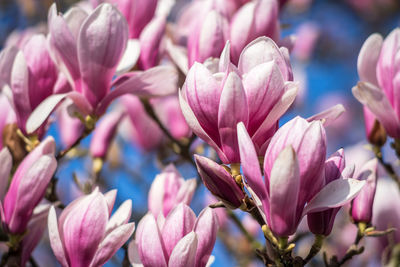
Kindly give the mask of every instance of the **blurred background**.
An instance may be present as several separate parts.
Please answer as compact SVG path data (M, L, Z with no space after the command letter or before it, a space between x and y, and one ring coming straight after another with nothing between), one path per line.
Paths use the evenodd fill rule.
M293 34L299 35L291 56L294 73L294 79L300 82L302 89L291 111L282 119L281 124L297 115L307 117L341 102L347 110L337 122L328 127L328 154L332 153L339 148L365 141L364 124L361 104L352 97L351 88L358 82L357 67L357 56L364 41L371 33L378 32L385 36L394 28L400 26L400 0L289 0L281 12L282 33L283 37ZM117 206L128 198L133 200L134 220L136 224L147 210L147 193L152 181L159 170L155 152L145 152L131 144L127 144L122 137L117 137L109 160L102 172L102 182L105 188L118 188ZM13 33L33 26L42 28L46 32L47 9L54 2L50 0L0 0L0 48L13 38ZM77 190L71 182L72 173L85 176L85 172L91 168L91 163L78 157L61 165L59 171L60 175L59 194L68 203L75 195ZM214 266L236 266L235 258L231 256L223 243L219 240L213 253L216 258ZM52 266L50 262L56 262L45 245L35 251L34 256L40 266ZM206 204L205 190L202 186L194 200L192 206L197 214ZM185 178L196 177L195 170L190 166L183 164L178 168ZM170 19L173 20L179 9L186 1L178 0ZM60 0L63 11L74 4L74 0ZM89 147L90 137L83 142L83 147ZM54 129L51 134L56 136L60 134ZM108 266L113 266L112 260ZM119 257L124 256L120 252Z

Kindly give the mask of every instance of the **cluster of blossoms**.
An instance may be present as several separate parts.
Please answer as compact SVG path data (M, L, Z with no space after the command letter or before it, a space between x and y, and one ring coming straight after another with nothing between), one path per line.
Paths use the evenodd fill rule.
M400 212L384 222L374 215L386 212L376 197L379 160L400 188L400 182L393 167L383 160L381 149L388 136L394 139L391 147L400 155L400 97L396 94L400 87L400 29L395 29L384 41L378 33L370 36L362 47L358 62L359 83L353 88L353 94L364 106L366 133L377 158L355 164L342 147L327 158L328 142L325 127L333 123L345 110L340 104L308 118L297 116L291 119L284 117L295 101L302 86L295 77L290 58L292 50L302 61L309 57L318 32L308 26L299 35L306 42L290 37L281 38L279 15L287 1L269 0L197 0L190 3L172 20L175 4L173 0L93 0L80 2L63 13L55 3L48 10L48 31L44 33L33 30L24 32L10 40L0 54L0 167L0 195L1 241L7 242L7 248L1 247L2 255L0 266L23 266L34 261L31 254L45 234L56 259L63 266L101 266L113 258L121 247L126 251L122 266L210 266L216 258L212 255L218 234L229 245L227 216L237 225L254 251L250 254L267 266L305 266L321 249L323 239L331 234L337 215L340 221L358 227L354 243L339 261L337 254L325 260L326 266L339 266L365 249L358 244L364 238L378 235L383 243L400 222ZM162 172L156 176L148 192L148 211L139 215L128 198L113 212L118 190L106 190L107 180L100 181L104 163L119 166L112 155L115 137L119 134L145 153L157 150ZM63 171L62 165L81 154L91 160L92 168L84 184L74 174L75 190L70 197L57 183ZM203 184L216 199L196 215L190 206L197 189ZM315 241L305 256L300 256L295 248L298 232L315 235ZM180 166L196 168L199 179L184 179L178 170ZM90 135L90 145L87 151L79 151L81 141ZM385 249L394 249L388 254L398 258L394 244L384 244ZM258 229L262 231L264 238L261 244L257 238ZM342 206L349 216L338 215ZM392 237L392 241L400 242L400 236ZM306 218L308 227L300 223Z

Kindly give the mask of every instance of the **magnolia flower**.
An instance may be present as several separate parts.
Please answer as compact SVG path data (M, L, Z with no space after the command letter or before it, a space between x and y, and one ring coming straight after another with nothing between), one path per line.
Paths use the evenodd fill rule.
M57 162L54 156L55 148L55 140L51 137L47 137L33 151L28 154L20 164L14 174L9 188L0 206L1 218L4 228L8 233L15 234L22 234L26 231L28 223L32 215L34 209L42 199L46 191L47 186L56 170ZM6 188L12 164L11 155L7 152L3 152L7 149L5 147L0 155L2 166L0 173L3 187L2 190Z
M211 259L210 255L214 245L218 228L218 221L217 216L211 208L204 209L197 218L193 211L189 207L182 203L173 209L165 219L161 213L156 220L153 214L149 213L140 221L137 228L135 240L130 243L129 248L129 257L130 261L133 266L159 267L166 266L174 267L195 266L197 267L206 266L207 262Z
M51 207L48 218L48 224L50 243L54 253L57 259L63 267L88 266L101 266L105 264L128 239L132 234L135 227L134 223L128 223L131 215L131 200L126 201L111 215L115 200L116 194L116 190L110 191L104 195L96 188L91 194L83 196L75 200L64 209L58 219L54 207Z
M54 63L49 54L47 41L44 35L33 35L25 44L22 50L17 53L13 64L10 79L10 84L12 91L14 108L17 118L18 126L24 134L27 134L26 125L26 121L33 111L42 101L53 93L53 88L57 80L58 72Z
M399 54L400 42L400 29L398 28L390 33L383 42L382 35L376 34L371 35L365 42L360 52L358 59L358 71L360 78L360 82L352 90L354 95L364 106L368 108L380 123L382 124L388 135L394 138L400 138L400 118L398 97L396 97L396 91L400 84Z
M285 50L280 50L272 40L266 37L262 37L253 41L242 51L237 69L229 60L229 42L226 46L219 61L208 61L203 64L195 63L190 70L180 93L180 102L183 114L194 133L215 149L223 163L238 163L239 159L236 126L237 122L243 122L256 146L258 156L264 155L270 139L277 129L278 121L294 101L297 90L297 84L290 81L292 79L290 66L286 60L287 56Z
M184 180L176 168L171 164L166 167L161 173L156 176L150 188L148 198L148 203L149 211L156 217L161 213L165 218L172 209L180 203L185 203L183 204L189 205L192 199L196 186L196 179Z
M204 184L211 193L220 200L223 201L226 206L233 209L237 208L242 205L245 196L243 191L236 183L236 182L230 173L223 167L208 158L197 155L195 155L195 160L199 174Z
M378 162L376 158L365 163L359 172L358 176L358 180L366 181L366 184L357 197L352 201L351 212L352 217L355 222L359 222L370 223L372 219L372 215L374 199L375 195L377 180L377 174Z
M232 19L230 27L230 35L229 39L232 45L231 47L232 61L235 63L239 62L242 51L248 44L258 37L263 36L269 37L276 41L279 41L280 29L280 24L278 19L279 13L278 0L257 0L255 1L250 1L244 5L237 11Z
M279 129L272 139L265 155L264 165L265 183L262 177L257 156L254 147L243 123L238 123L238 135L241 161L247 187L266 223L276 236L285 237L294 234L300 221L304 215L342 206L351 201L363 187L365 182L352 179L337 179L324 186L324 168L326 148L325 132L320 121L314 121L310 123L300 117L296 117Z
M112 83L112 79L116 72L122 73L130 69L136 62L132 62L128 59L136 52L136 47L128 43L128 26L124 16L111 4L100 4L89 16L84 10L77 7L71 9L63 16L57 13L54 3L49 12L50 39L49 39L51 51L57 63L73 88L72 92L61 94L55 94L49 97L38 106L28 120L27 125L27 131L32 132L40 126L58 104L66 98L72 99L78 110L83 116L89 115L93 117L97 117L103 114L112 100L126 93L132 93L149 96L168 95L176 91L177 74L174 68L167 66L159 66L143 72L128 73L119 77ZM112 86L116 88L111 91Z

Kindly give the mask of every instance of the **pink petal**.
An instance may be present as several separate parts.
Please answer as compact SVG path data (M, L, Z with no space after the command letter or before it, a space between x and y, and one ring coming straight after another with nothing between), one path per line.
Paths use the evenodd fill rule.
M17 117L18 124L19 128L25 132L26 122L33 109L30 99L29 94L29 71L24 55L20 50L15 57L14 64L12 65L11 80L11 85L12 91L15 110Z
M244 198L244 194L242 190L236 183L233 177L221 166L208 158L197 155L195 155L195 159L198 171L203 182L207 188L211 193L233 209L239 207L242 203L242 199Z
M359 181L355 179L347 178L349 179L341 179L335 180L330 183L323 188L313 199L309 201L306 207L303 211L302 216L306 215L307 213L316 212L322 211L327 209L332 208L340 207L348 203L357 196L357 195L365 185L365 181Z
M176 69L170 66L158 66L153 68L152 68L133 76L121 83L113 90L103 99L97 108L96 114L100 115L104 113L110 103L116 98L125 94L133 94L139 96L151 97L156 96L164 96L172 94L176 92L177 88L178 73L177 73Z
M141 261L144 266L156 266L165 267L167 266L166 255L163 241L156 220L152 214L149 214L142 218L142 219L139 223L136 234L136 241L138 245L138 249ZM141 228L140 230L139 225Z
M229 160L224 156L224 154L222 151L217 145L209 136L205 131L200 124L191 108L183 97L181 91L179 91L179 99L182 112L189 126L195 134L206 142L215 149L220 157L221 161L226 162Z
M114 112L107 113L99 123L96 127L91 140L90 147L90 154L95 158L102 158L104 159L107 155L108 150L112 142L117 130L120 123L125 114L124 112L120 111L112 111Z
M372 84L365 82L359 82L356 86L352 88L353 95L364 105L366 105L384 127L387 132L389 136L396 138L400 138L400 123L387 97L382 90L376 87Z
M197 236L198 240L196 256L196 266L198 267L205 266L210 256L214 246L216 239L219 226L218 217L216 213L213 209L207 207L202 211L196 221L196 223L193 229Z
M37 107L35 109L31 114L28 119L26 123L26 129L28 133L32 133L40 127L46 120L57 106L61 102L67 97L71 99L79 110L85 115L91 113L91 109L90 105L82 95L76 92L71 92L69 93L52 95L47 98Z
M228 76L226 80L222 91L218 113L218 129L220 136L221 146L224 153L228 160L229 161L223 163L239 163L240 159L238 154L237 131L237 123L242 122L247 125L249 115L248 110L246 96L240 77L235 72L231 72Z
M198 56L196 60L199 62L204 62L207 58L212 57L218 57L223 49L228 38L228 20L215 10L211 10L206 16L202 22L200 32L195 34L199 34L198 47Z
M196 252L198 240L196 233L192 232L190 232L190 233L183 237L176 245L171 253L171 255L168 264L169 267L178 267L195 266Z
M141 47L139 66L145 70L156 66L161 57L160 52L160 45L165 32L166 22L166 17L155 17L143 30L140 36L140 49Z
M104 196L106 200L108 208L109 215L111 215L114 205L117 193L117 190L115 189L113 189L104 194Z
M382 36L378 34L372 34L364 43L360 51L358 58L357 67L359 76L361 81L369 82L375 85L378 85L376 70L377 72L377 65L383 41Z
M328 126L336 120L341 114L345 112L345 109L343 105L342 104L338 104L313 116L308 118L307 121L311 122L312 121L317 120L321 120L324 126Z
M43 197L48 184L56 170L57 162L53 155L43 155L34 162L20 179L13 180L9 191L4 200L5 213L8 227L10 232L15 233L19 233L23 232L32 214L33 210ZM11 208L7 208L11 203L12 202Z
M141 50L140 49L140 44L138 40L134 39L129 39L127 44L126 49L120 61L116 70L116 75L120 75L127 72L133 68L136 64L139 58Z
M110 232L124 224L126 224L129 220L131 216L132 208L132 202L129 198L128 200L124 201L120 206L114 213L108 221L105 234L108 235Z
M14 46L7 46L1 51L0 56L0 89L5 85L10 85L10 81L12 70L11 65L12 67L15 57L19 50Z
M296 153L291 146L288 146L282 150L276 159L272 168L270 176L270 186L269 190L270 194L270 227L273 232L279 236L288 236L293 234L296 230L299 222L297 219L297 205L300 188L299 163L297 159Z
M249 125L249 131L250 135L254 134L263 122L275 105L280 99L285 92L284 81L281 73L274 61L269 61L269 62L258 65L249 71L243 78L243 85L246 93L249 110L249 118L251 118Z
M263 202L267 197L267 191L261 174L259 161L256 153L251 139L243 123L239 123L237 126L238 137L240 156L240 158L245 178L250 187Z
M0 152L0 163L1 161L0 170L0 200L4 200L3 199L7 190L9 179L10 172L12 167L12 157L7 147L4 147Z
M65 71L64 75L65 74L70 80L72 82L80 77L76 43L77 39L73 35L67 23L61 14L57 14L56 5L54 4L49 8L48 21L50 37L50 49L52 49L56 56L56 57L60 59L62 67Z
M111 81L120 60L125 50L128 37L128 26L125 19L119 11L113 6L109 4L102 4L95 9L91 15L84 22L79 33L78 44L77 46L79 65L82 81L82 92L90 104L94 107L105 97L108 92Z
M128 223L118 227L108 234L100 244L96 253L90 265L92 267L101 266L105 264L118 250L130 237L133 233L135 228L135 223Z
M108 209L106 201L103 195L99 191L95 191L82 199L79 206L75 206L70 212L66 218L62 226L63 228L63 235L65 247L70 261L70 264L74 266L88 266L92 260L96 252L99 245L103 239L108 219Z
M175 246L179 241L182 238L192 230L196 220L196 216L192 210L185 204L181 203L170 212L166 218L162 231L162 236L167 254L170 255Z
M58 229L57 216L53 205L50 209L48 217L48 228L50 244L53 251L57 259L63 267L69 267L68 261L65 255L64 248L63 244L60 238L59 230Z
M144 267L144 266L141 261L140 258L137 244L136 244L135 240L133 240L129 243L128 248L128 253L129 261L133 267Z
M274 60L278 66L283 76L284 80L289 80L289 72L287 64L284 57L278 47L273 40L267 37L259 37L247 45L243 50L240 56L238 66L240 73L248 73L251 69L260 64L265 63L269 61Z

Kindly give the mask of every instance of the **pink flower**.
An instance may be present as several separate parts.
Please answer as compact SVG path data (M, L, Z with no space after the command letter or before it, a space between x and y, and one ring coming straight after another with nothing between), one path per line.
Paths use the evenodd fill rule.
M104 195L96 189L89 195L83 196L75 200L64 209L58 219L54 207L51 207L48 218L48 225L50 241L51 246L56 257L63 267L92 266L101 266L105 264L128 239L132 234L135 227L134 223L128 223L131 213L131 201L127 200L111 215L115 200L116 190L110 191Z
M195 154L195 159L197 167L198 172L204 184L211 193L220 200L223 201L226 206L233 209L237 208L243 204L243 200L245 196L242 190L228 171L220 165L209 159Z
M34 131L50 114L58 104L66 98L71 98L82 116L100 117L104 113L110 103L116 98L124 94L131 93L148 96L168 95L176 92L177 73L173 67L167 66L159 66L143 72L128 73L112 82L112 79L116 72L121 73L130 69L136 62L138 56L137 46L128 42L128 26L124 17L112 4L101 4L89 15L82 9L76 7L71 9L63 16L57 13L55 5L50 8L49 13L50 39L50 47L58 65L65 75L73 88L72 92L61 94L56 94L49 97L38 106L30 117L27 123L28 132ZM134 59L132 62L128 59L134 55ZM111 91L112 86L116 88Z
M364 164L364 165L359 172L358 176L358 180L366 181L366 184L357 197L352 201L351 214L352 217L355 222L361 222L370 223L372 219L372 215L374 199L375 195L377 180L377 173L378 163L377 159L373 159Z
M360 82L352 90L354 95L364 106L368 108L385 129L388 135L394 138L400 138L400 106L399 97L395 96L400 84L399 52L400 44L400 29L397 28L390 33L383 42L382 35L376 34L371 35L365 42L360 52L358 59L358 71L360 78ZM372 123L367 121L367 126ZM367 127L369 130L371 127Z
M166 218L159 216L157 220L152 213L147 214L138 224L135 240L130 243L129 248L129 257L132 265L141 264L143 266L156 267L168 266L173 267L196 266L205 266L209 260L216 238L218 227L218 221L217 216L211 208L204 209L197 218L193 211L189 207L184 204L180 204L172 210Z
M325 132L320 121L308 122L300 117L296 117L281 127L273 137L265 155L264 164L265 183L262 177L257 156L253 145L243 123L238 123L238 135L241 161L244 175L247 183L247 188L250 192L266 222L272 231L278 236L288 236L294 234L302 217L308 213L321 211L342 206L351 201L364 186L364 182L353 179L337 179L324 186L324 175L323 177L326 149Z
M274 0L258 0L254 1L251 1L242 6L235 14L231 21L230 30L230 35L229 39L231 43L232 62L236 63L239 62L239 57L243 49L251 42L258 37L265 36L269 37L276 41L279 41L280 29L280 24L278 19L279 11L278 1Z
M258 155L264 154L270 139L277 129L277 124L279 119L294 101L297 90L297 84L289 81L291 77L291 68L288 64L286 50L280 50L272 40L266 37L260 37L252 42L242 51L237 69L229 60L229 42L224 50L219 61L211 60L203 64L195 63L190 70L187 76L180 95L180 102L183 114L194 133L215 149L223 163L238 163L239 159L236 126L237 122L243 122L252 138L255 144Z
M42 101L53 93L53 88L57 80L58 72L56 67L50 56L48 49L48 44L44 35L33 35L25 44L21 51L16 54L10 77L10 84L12 91L14 108L17 118L18 126L24 134L27 134L26 127L26 121L33 111Z
M180 203L185 203L183 204L189 205L192 199L196 186L196 180L194 179L184 180L176 168L171 164L166 167L162 172L156 176L151 186L148 197L148 203L149 211L156 217L161 213L165 218L169 213L170 211Z
M57 162L54 156L55 148L55 140L51 137L47 137L33 151L28 154L20 164L15 172L8 190L1 205L1 217L5 230L12 234L23 234L32 215L33 211L36 206L42 199L45 193L47 186L56 170ZM11 156L4 155L10 160L2 161L6 166L2 167L11 170ZM8 179L9 172L4 176L0 179ZM4 169L2 175L6 173Z

